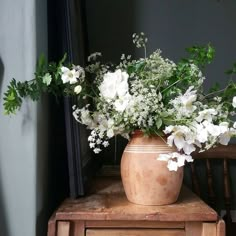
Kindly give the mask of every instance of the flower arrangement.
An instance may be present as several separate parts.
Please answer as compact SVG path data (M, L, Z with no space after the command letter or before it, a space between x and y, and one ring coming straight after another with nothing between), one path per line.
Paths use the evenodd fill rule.
M98 58L102 57L101 53L94 53L88 57L88 65L84 67L73 65L64 66L65 57L57 64L53 63L47 64L42 57L38 65L34 80L22 82L11 81L4 99L5 110L7 114L14 113L20 106L23 98L28 96L34 100L38 99L41 93L46 91L58 95L72 95L78 97L78 103L73 106L73 114L76 120L92 131L88 139L90 147L96 154L109 145L109 140L116 135L121 135L126 138L136 130L140 130L146 135L157 135L161 137L167 136L167 144L171 146L175 145L179 152L160 155L158 159L166 161L169 170L174 170L188 162L193 161L191 154L195 151L202 152L218 144L227 145L232 136L236 136L236 124L234 120L236 104L236 83L231 79L225 89L220 89L216 86L208 93L204 92L203 85L205 78L202 72L206 65L211 62L214 56L214 49L209 45L201 47L195 46L187 49L189 57L181 60L177 63L163 57L159 49L146 56L146 49L147 37L142 33L133 35L133 41L136 47L144 49L144 58L134 59L129 55L122 55L119 65L101 63ZM227 72L231 75L236 72L236 64L233 69Z

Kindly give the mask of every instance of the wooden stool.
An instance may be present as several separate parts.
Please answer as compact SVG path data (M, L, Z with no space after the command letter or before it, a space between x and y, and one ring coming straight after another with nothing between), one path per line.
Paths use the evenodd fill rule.
M48 236L139 236L225 236L225 226L224 221L220 219L215 211L202 201L199 197L183 186L181 193L177 202L173 204L164 206L145 206L133 204L127 201L120 179L114 178L101 178L96 180L93 188L88 196L74 200L70 199L65 200L58 209L52 216L48 224Z

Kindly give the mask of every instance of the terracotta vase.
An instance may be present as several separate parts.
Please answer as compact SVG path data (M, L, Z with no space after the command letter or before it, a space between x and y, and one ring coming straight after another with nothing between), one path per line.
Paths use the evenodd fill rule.
M167 167L167 162L163 161L157 160L158 154L165 153L176 152L175 147L169 147L159 136L152 136L148 137L143 135L142 131L136 131L132 136L122 155L121 164L121 175L124 188L127 197L130 202L143 205L164 205L174 203L177 199L181 188L183 177L183 166L176 171L170 171Z

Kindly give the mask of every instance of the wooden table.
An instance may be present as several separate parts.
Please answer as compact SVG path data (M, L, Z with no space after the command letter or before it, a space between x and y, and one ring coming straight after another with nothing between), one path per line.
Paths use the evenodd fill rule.
M91 192L88 196L74 200L70 199L65 200L55 213L52 216L48 224L48 236L225 236L225 225L223 220L219 219L216 212L189 190L185 187L182 188L181 193L177 202L173 204L164 206L145 206L133 204L127 201L120 179L105 178L107 179L97 180Z

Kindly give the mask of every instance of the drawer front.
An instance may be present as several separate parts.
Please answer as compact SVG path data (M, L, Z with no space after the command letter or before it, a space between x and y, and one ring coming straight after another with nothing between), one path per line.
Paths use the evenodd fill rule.
M185 231L180 229L181 230L175 229L87 229L86 232L86 236L185 236Z

